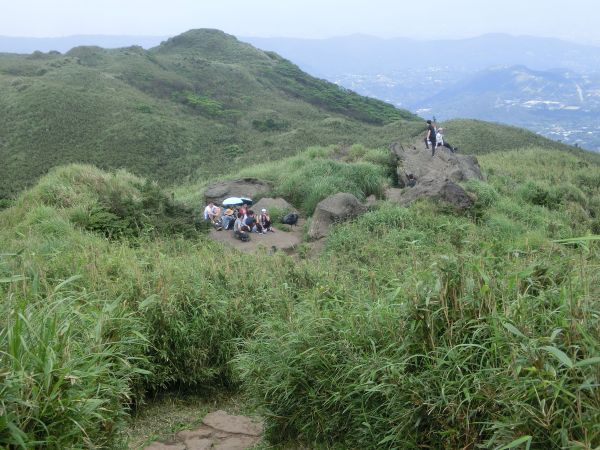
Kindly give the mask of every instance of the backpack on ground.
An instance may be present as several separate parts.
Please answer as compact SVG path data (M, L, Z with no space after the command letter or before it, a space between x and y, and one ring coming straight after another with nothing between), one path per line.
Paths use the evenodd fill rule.
M244 231L239 231L235 233L235 236L243 242L248 242L250 239L250 234Z
M282 222L283 224L292 225L296 225L299 218L299 215L295 213L288 213L282 218Z

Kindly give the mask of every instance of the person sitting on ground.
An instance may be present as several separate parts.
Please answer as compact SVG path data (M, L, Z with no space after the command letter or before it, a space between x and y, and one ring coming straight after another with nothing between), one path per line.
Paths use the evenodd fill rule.
M243 205L239 208L238 212L242 214L244 221L247 217L248 210L246 205L245 204L241 204Z
M262 208L260 216L259 214L258 223L262 226L263 232L269 231L274 232L274 231L270 217L266 209Z
M416 179L414 175L415 174L409 173L407 176L407 186L410 187L414 187L416 184Z
M205 207L204 212L204 220L214 222L215 219L216 221L215 209L216 207L213 202L209 202L207 206Z
M437 146L439 147L443 146L449 149L453 153L457 152L457 148L452 146L447 142L444 140L443 133L443 128L438 128L437 131L436 136Z
M206 221L210 221L217 231L222 230L222 226L220 218L221 213L221 209L212 202L209 203L204 210L204 218Z
M255 216L254 211L248 209L247 216L244 222L251 230L251 231L264 234L267 233L263 230L262 226L257 220Z
M432 121L430 120L425 121L428 125L427 131L427 135L426 139L429 140L431 144L432 156L433 157L435 156L436 142L436 129Z
M224 213L222 217L222 225L225 230L229 230L233 229L234 222L235 222L234 212L232 209L228 208Z
M233 228L234 236L239 239L244 241L248 239L248 233L250 232L250 228L246 225L244 223L243 215L239 212L234 223Z

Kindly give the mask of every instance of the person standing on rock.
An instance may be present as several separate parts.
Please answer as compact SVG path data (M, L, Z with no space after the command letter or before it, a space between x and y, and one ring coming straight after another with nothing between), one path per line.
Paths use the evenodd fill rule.
M428 124L426 142L427 140L431 142L432 157L434 157L437 144L436 137L436 130L434 125L431 120L427 120L426 123Z

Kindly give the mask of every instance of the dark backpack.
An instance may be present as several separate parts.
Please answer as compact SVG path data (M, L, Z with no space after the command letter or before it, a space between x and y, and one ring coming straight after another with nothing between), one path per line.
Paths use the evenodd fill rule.
M296 225L299 218L298 214L294 213L288 213L282 218L282 222L283 224L292 225Z
M250 237L248 233L243 231L240 231L237 236L243 242L248 242L250 239Z

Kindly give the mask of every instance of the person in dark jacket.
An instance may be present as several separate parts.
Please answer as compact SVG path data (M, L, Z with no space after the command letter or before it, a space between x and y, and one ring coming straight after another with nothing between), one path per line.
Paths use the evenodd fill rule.
M248 226L251 231L264 234L266 233L263 229L262 225L258 222L254 213L254 211L248 209L247 216L244 222L246 226Z
M436 140L436 129L432 121L427 119L426 123L428 124L426 140L427 140L431 143L432 157L435 155L435 150L437 145Z

